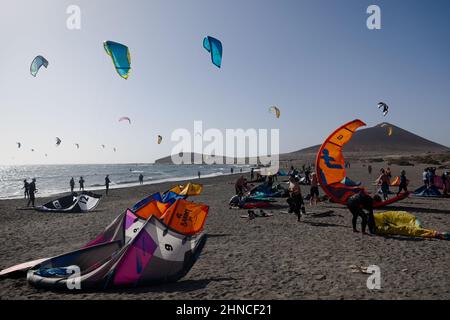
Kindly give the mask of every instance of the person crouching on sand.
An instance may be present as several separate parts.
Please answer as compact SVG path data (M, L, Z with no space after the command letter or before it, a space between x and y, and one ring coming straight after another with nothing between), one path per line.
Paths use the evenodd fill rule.
M362 190L360 192L351 196L347 200L347 207L352 214L352 222L353 232L358 232L356 227L358 215L362 218L361 226L363 234L366 234L366 226L368 225L370 234L375 234L375 222L373 214L373 205L374 199ZM367 214L363 211L366 210Z
M294 213L298 216L298 221L300 221L302 214L306 213L300 186L297 180L294 176L290 176L289 181L289 188L288 186L289 193L289 197L287 201L289 205L289 213Z
M246 180L242 174L238 179L235 184L235 190L237 196L242 197L247 190L247 178Z
M36 185L36 180L37 179L33 178L31 183L30 183L28 188L29 192L29 198L27 206L28 208L32 203L32 207L35 207L35 193L37 192Z

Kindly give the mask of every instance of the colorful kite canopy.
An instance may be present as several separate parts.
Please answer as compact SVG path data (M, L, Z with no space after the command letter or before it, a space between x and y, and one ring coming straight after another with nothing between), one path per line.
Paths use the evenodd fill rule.
M56 137L56 146L59 146L61 144L62 140L58 137Z
M37 77L36 76L40 68L43 66L46 68L48 67L48 61L43 57L39 55L33 59L33 60L30 67L30 72L33 77Z
M203 43L203 47L210 53L211 57L212 63L219 68L221 67L222 58L222 54L223 50L221 42L213 37L208 36L204 38Z
M116 42L110 41L104 41L104 48L106 52L111 58L114 66L117 72L122 78L127 79L129 75L129 72L131 68L131 60L130 53L128 47L122 44Z
M346 177L345 160L342 153L344 145L349 142L356 130L360 127L366 124L359 120L353 120L334 131L325 141L320 148L316 158L316 167L318 179L321 186L324 191L334 202L346 205L347 199L351 196L362 191L366 192L362 186L346 183L351 180ZM374 203L374 207L381 207L405 198L410 194L406 192L388 200Z
M280 112L279 108L275 106L271 106L269 109L269 112L271 112L275 114L277 118L279 118L281 113Z
M389 106L385 103L383 102L379 102L378 105L379 110L381 107L382 109L383 115L386 116L389 110Z
M170 191L180 195L192 196L201 194L203 190L203 185L189 182L188 184L184 185L177 185L168 190L168 192Z
M157 138L157 143L160 144L161 144L162 140L162 136L160 135L158 135Z
M124 121L128 121L130 125L131 123L131 119L128 117L122 117L117 121L121 122Z

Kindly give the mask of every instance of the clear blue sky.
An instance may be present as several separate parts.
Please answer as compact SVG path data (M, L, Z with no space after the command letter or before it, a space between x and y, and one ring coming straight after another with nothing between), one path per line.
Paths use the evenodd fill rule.
M119 1L5 0L2 5L0 27L2 71L0 77L1 102L0 163L88 163L151 162L170 153L174 143L170 142L170 133L177 128L193 129L193 120L203 120L205 128L280 128L281 152L293 151L319 143L340 124L358 117L370 125L387 121L444 145L450 146L450 1L442 0L424 1L302 0L244 0L179 0ZM131 51L132 71L128 80L120 79L101 45L105 39L127 44ZM222 40L224 50L222 68L216 69L201 44L206 34ZM381 6L382 30L371 31L366 28L366 9L371 3ZM71 3L81 7L81 30L70 31L66 27L66 9ZM38 53L49 59L49 68L41 69L36 79L29 75L29 65ZM384 100L392 109L385 119L375 104ZM267 111L270 105L278 105L283 115L277 120ZM132 127L117 121L120 116L128 116L133 120ZM166 138L161 146L155 143L158 133ZM54 144L56 135L64 140L58 149ZM24 143L23 149L16 149L15 141ZM74 146L75 141L82 146L78 152Z

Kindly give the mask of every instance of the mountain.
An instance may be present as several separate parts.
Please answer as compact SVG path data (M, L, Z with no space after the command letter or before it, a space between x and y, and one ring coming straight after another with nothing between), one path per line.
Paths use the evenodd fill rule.
M360 154L398 155L402 155L406 154L411 155L431 153L436 153L449 152L450 148L440 144L433 142L401 128L386 122L384 122L373 127L357 130L350 141L344 147L346 154ZM280 155L281 160L295 159L306 156L311 156L315 155L320 147L320 145L316 145L304 149ZM391 127L392 133L389 137L388 132Z
M417 155L431 153L443 153L450 152L450 148L426 139L392 124L385 122L372 127L361 129L356 131L349 143L345 145L344 150L347 156L356 156L360 157L378 155L402 156L403 155ZM284 161L302 159L313 159L321 145L316 145L303 149L288 153L280 154L280 161ZM155 163L162 163L167 164L172 163L170 156L155 161ZM389 137L388 130L392 129L392 133ZM190 154L192 159L195 154Z

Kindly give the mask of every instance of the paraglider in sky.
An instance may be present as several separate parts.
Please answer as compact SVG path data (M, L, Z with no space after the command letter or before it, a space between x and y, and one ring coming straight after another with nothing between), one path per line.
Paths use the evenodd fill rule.
M100 145L103 147L101 148L105 148L105 145L104 144Z
M131 123L131 121L129 117L121 117L120 119L119 117L119 122L126 121L128 121L130 125Z
M20 147L21 149L21 143L20 142L16 142L16 143L19 149Z
M386 116L389 110L389 106L383 102L379 102L378 105L379 110L381 107L382 109L383 115Z
M62 142L60 138L58 137L56 137L56 146L59 146L61 143Z
M280 112L279 108L275 106L271 106L269 109L269 112L271 112L275 114L277 118L279 118L281 113Z
M221 42L213 37L208 36L204 38L203 42L203 46L209 53L210 51L212 63L219 68L221 67L222 55L223 50Z
M39 55L33 59L33 60L30 67L30 72L33 77L37 77L36 76L40 68L41 68L43 65L46 69L48 65L48 61L43 57Z
M128 47L122 44L116 42L110 41L104 41L104 48L106 52L111 58L114 66L117 72L122 78L127 79L129 75L129 72L131 68L131 60L130 53Z
M79 148L79 144L77 143L75 143L75 145L77 148L78 150Z
M162 141L162 136L160 135L159 134L157 138L157 142L159 145Z
M354 120L343 125L334 131L324 142L319 150L316 159L316 167L317 175L320 185L326 194L330 197L333 202L345 205L349 197L361 191L367 193L362 186L349 183L350 179L347 178L345 167L345 159L342 151L344 146L350 141L355 131L360 127L366 124L359 120ZM385 201L378 202L374 202L374 207L381 207L390 204L408 197L409 193L405 192L398 195Z

